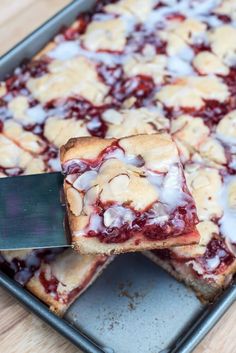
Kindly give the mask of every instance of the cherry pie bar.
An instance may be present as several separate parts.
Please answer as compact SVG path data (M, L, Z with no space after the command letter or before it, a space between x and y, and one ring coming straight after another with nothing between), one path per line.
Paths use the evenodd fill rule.
M157 250L159 258L158 262L169 271L197 289L201 296L210 299L230 282L235 271L236 218L235 193L236 163L236 32L236 13L235 0L121 0L116 1L99 1L91 12L80 15L72 26L64 29L31 61L20 66L0 84L0 176L6 176L47 172L61 170L57 150L72 137L90 136L119 139L125 136L166 132L171 134L178 146L188 186L194 198L200 223L197 227L201 235L201 244L169 249L167 257L163 250Z
M81 253L87 254L101 253L108 254L159 248L195 243L199 242L199 234L196 229L197 219L195 204L187 188L177 148L170 135L164 133L148 135L139 135L118 139L104 139L93 137L84 137L71 139L66 145L61 147L61 156L62 170L66 175L64 187L67 204L69 222L74 246Z
M201 221L197 226L199 232L201 236L199 244L173 248L174 249L156 250L144 253L145 255L166 269L178 279L182 279L197 292L200 298L204 301L211 301L231 282L233 275L236 271L234 230L236 223L236 176L230 175L223 175L216 169L204 167L195 164L186 166L186 176L189 187L195 199L198 211L198 215Z
M58 249L43 249L22 251L4 251L0 256L0 264L1 268L18 282L26 287L30 291L38 297L49 306L51 310L61 316L66 310L91 284L99 275L113 258L101 255L94 256L92 255L82 256L69 249Z

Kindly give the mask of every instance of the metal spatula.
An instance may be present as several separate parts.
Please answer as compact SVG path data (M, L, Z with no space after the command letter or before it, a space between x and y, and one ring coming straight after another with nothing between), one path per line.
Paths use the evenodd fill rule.
M59 173L44 174L4 178L0 178L0 250L26 249L29 248L41 248L70 246L70 238L65 228L65 207L61 199L62 191L63 176Z

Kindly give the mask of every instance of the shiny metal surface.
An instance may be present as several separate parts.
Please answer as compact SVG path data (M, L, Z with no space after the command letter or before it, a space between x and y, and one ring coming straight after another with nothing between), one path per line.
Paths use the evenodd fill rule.
M5 178L0 178L0 249L3 250L17 249L54 247L69 246L70 240L64 228L65 207L62 204L60 198L63 180L61 173L49 173L45 174Z
M56 316L56 315L49 311L49 309L38 299L33 295L26 290L20 285L6 275L0 271L0 286L4 287L9 293L13 296L22 304L32 311L36 315L50 325L56 330L63 336L69 340L76 346L80 348L83 352L88 353L110 353L104 348L99 346L93 341L83 333L79 331L65 320Z
M101 277L76 301L68 311L65 318L80 330L84 332L101 346L109 347L114 353L157 353L163 350L170 352L178 339L183 336L207 308L196 297L194 293L185 286L174 279L163 270L141 254L129 254L119 255L103 273Z

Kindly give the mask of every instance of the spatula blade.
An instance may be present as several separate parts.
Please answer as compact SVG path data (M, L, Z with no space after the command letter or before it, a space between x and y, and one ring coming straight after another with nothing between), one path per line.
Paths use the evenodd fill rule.
M63 180L61 173L48 173L35 175L5 178L0 178L0 250L10 250L34 248L64 247L70 245L70 240L64 226L65 208L61 201L61 195Z

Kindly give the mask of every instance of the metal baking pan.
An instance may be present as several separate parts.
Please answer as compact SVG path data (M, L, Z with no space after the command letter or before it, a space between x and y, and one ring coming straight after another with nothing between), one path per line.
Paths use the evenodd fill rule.
M192 292L141 254L128 254L118 256L102 275L70 308L63 319L59 318L49 311L45 305L14 281L0 271L0 285L6 289L29 309L82 350L89 353L158 353L190 353L236 299L236 285L234 284L212 305L202 305ZM70 24L80 12L87 10L94 4L95 0L76 0L66 7L6 54L0 60L0 77L3 78L13 70L23 59L30 58L34 55L59 31L62 26Z

